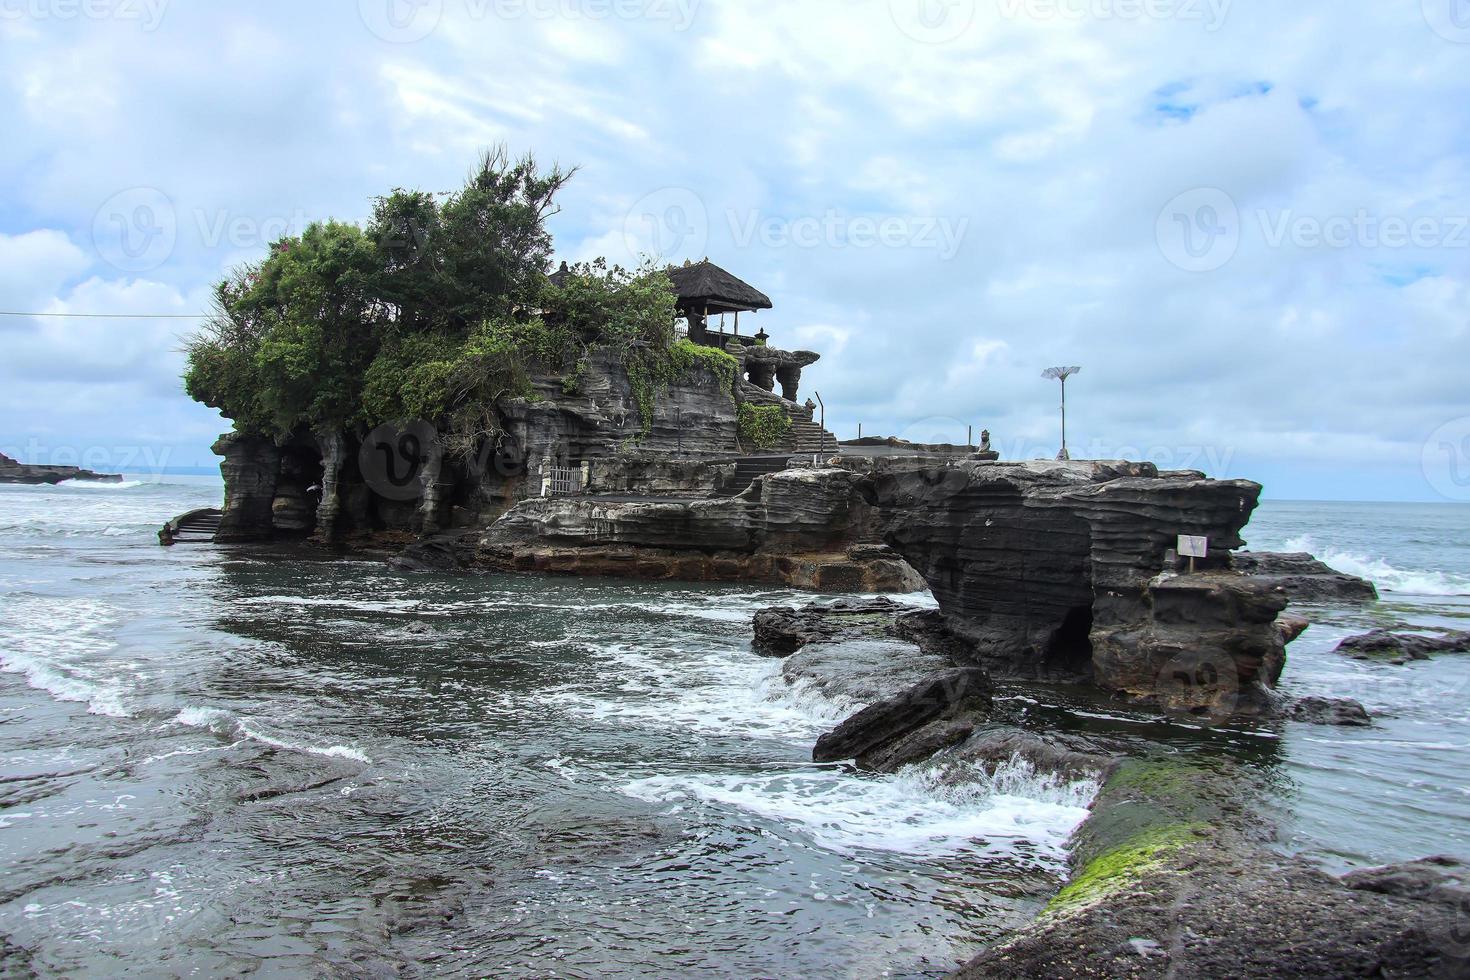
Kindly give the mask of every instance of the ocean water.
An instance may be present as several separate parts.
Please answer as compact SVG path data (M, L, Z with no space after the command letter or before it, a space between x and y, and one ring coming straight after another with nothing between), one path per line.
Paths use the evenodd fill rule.
M209 974L475 976L935 976L1029 920L1060 882L1066 843L1097 787L1038 775L1018 763L962 781L919 768L888 777L810 763L811 741L852 708L782 683L778 664L750 653L750 618L758 607L810 598L787 590L516 577L398 577L377 563L290 551L155 545L156 527L171 515L219 500L217 479L0 490L0 959L8 973L85 976ZM1364 733L1295 725L1242 735L1291 812L1282 845L1339 868L1445 851L1469 854L1464 754L1470 743L1470 656L1396 668L1348 663L1330 653L1335 639L1376 623L1461 624L1470 612L1470 515L1463 508L1266 504L1248 536L1256 547L1307 546L1393 591L1369 611L1329 611L1293 649L1285 685L1292 692L1358 697L1382 720Z

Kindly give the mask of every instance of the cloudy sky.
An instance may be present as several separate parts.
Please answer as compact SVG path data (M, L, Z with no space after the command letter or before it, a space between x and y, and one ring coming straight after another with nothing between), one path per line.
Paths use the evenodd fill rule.
M397 186L439 191L458 187L480 148L498 142L581 168L552 224L561 258L709 257L771 294L776 308L754 319L778 344L825 354L808 373L834 431L957 440L985 426L1008 459L1056 453L1058 386L1039 377L1052 364L1084 366L1068 388L1073 455L1140 457L1265 482L1268 497L1470 501L1470 170L1470 0L630 0L0 0L0 175L0 311L172 315L175 319L0 316L0 450L29 459L127 467L212 465L208 446L229 424L181 394L179 341L222 273L314 219L364 219L375 195Z

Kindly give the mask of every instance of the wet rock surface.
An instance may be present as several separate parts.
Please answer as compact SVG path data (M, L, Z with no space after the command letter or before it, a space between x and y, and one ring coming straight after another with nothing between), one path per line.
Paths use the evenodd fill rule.
M754 618L754 650L765 656L789 656L808 644L844 639L870 639L876 637L897 637L896 623L901 614L920 611L918 607L898 603L884 596L861 600L839 600L833 603L808 605L801 607L775 607L758 611Z
M1362 704L1351 699L1307 697L1296 700L1286 707L1284 716L1294 721L1312 724L1347 727L1371 727L1373 718Z
M1233 555L1231 561L1232 568L1272 586L1282 588L1293 603L1314 604L1359 604L1377 601L1377 589L1371 581L1339 572L1307 553L1276 553L1241 551Z
M830 762L855 759L862 768L890 771L910 762L918 761L969 736L977 722L987 715L992 704L990 680L981 668L954 668L931 674L899 694L877 701L843 721L835 729L819 738L813 751L814 762Z
M1237 769L1196 769L1168 759L1130 759L1113 770L1093 806L1093 815L1074 837L1073 878L1031 927L976 957L954 975L963 978L1106 977L1153 978L1176 977L1461 977L1470 972L1470 945L1465 942L1460 901L1464 870L1432 861L1335 878L1306 862L1272 852L1251 776Z
M835 641L820 641L804 646L783 663L783 677L791 685L803 684L840 703L845 702L861 707L869 703L899 695L912 686L917 678L951 669L955 666L948 658L924 652L914 644L892 639L848 639Z
M1401 664L1416 660L1429 660L1436 654L1458 652L1470 652L1470 631L1448 631L1429 635L1388 630L1376 630L1343 640L1336 648L1336 652L1356 659L1385 661Z

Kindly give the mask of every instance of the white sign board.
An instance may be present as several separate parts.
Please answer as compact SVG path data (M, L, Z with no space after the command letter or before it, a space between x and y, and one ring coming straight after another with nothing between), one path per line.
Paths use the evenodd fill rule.
M1181 557L1198 558L1208 558L1208 538L1203 536L1194 536L1180 535L1178 539L1178 553Z

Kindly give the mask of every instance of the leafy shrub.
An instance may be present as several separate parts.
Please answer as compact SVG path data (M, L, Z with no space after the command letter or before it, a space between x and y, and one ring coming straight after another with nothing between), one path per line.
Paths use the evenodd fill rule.
M757 449L773 449L779 446L791 428L791 419L779 405L755 406L747 403L741 405L738 412L738 432L742 444Z

